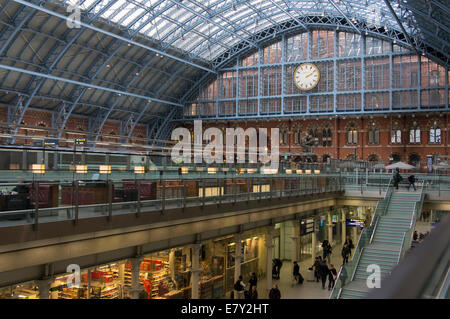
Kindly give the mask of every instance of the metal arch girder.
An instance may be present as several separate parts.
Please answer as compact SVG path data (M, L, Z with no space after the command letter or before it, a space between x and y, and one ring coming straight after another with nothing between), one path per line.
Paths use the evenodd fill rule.
M133 132L138 122L139 122L143 115L146 111L149 105L149 103L145 105L145 106L141 112L138 116L129 132L128 131L128 136L126 142L127 144L128 142L128 140ZM156 93L156 96L169 84L173 81L172 80L181 69L182 68L178 68L171 76L167 81L163 82L161 86L158 89Z
M68 100L64 100L59 97L50 96L36 95L35 98L53 101L58 101L67 104L72 104L73 101ZM10 88L0 88L0 92L4 92L13 93L17 94L19 96L23 96L24 98L30 96L27 93ZM109 110L109 107L102 105L90 103L82 102L81 104L83 105L102 110ZM138 115L139 113L129 110L123 109L117 109L118 111L125 112L133 114ZM43 110L51 112L51 110L47 109L43 109L31 107L29 107L29 109L38 110ZM76 113L72 113L77 115L78 116L87 116L86 114ZM161 118L160 116L156 115L152 115L152 116L157 118Z
M163 132L167 125L173 118L176 112L176 110L177 109L173 108L164 120L163 122L158 128L155 135L155 140L158 140ZM155 141L151 144L153 145L156 144L156 141Z
M19 17L20 21L11 32L11 33L3 44L0 48L0 56L1 56L6 48L27 21L34 15L35 11L36 10L23 6L22 7L13 19L14 22ZM6 26L4 32L8 32L8 28ZM21 15L28 10L28 13L24 14L23 18ZM0 39L3 35L4 34L0 34Z
M226 32L239 38L243 41L247 42L250 45L256 48L258 48L256 44L241 36L237 34L233 31L231 31L221 25L214 22L214 21L207 17L200 15L194 10L185 5L180 1L179 2L175 0L170 0L168 1L174 2L181 7L204 20L221 29Z
M125 95L131 96L142 99L148 100L152 100L159 103L172 105L181 107L183 105L169 101L162 100L155 98L132 93L95 85L77 81L59 77L54 76L47 74L40 73L24 69L13 67L6 65L0 64L0 68L16 72L23 73L35 76L54 80L59 81L73 83L71 84L102 90Z
M344 29L348 28L352 29L344 18L340 17L330 17L305 16L298 18L306 25L318 26L339 27ZM276 26L271 26L261 31L254 36L258 43L262 42L271 37L278 32L279 34L286 32L296 30L300 28L295 21L291 20L279 24ZM392 28L387 31L382 27L376 28L369 28L363 21L357 21L357 25L362 31L377 37L390 37L412 48L408 43L402 40L399 36L399 33L403 35L401 31L393 30ZM217 58L212 61L212 65L217 69L229 61L239 53L250 50L249 47L239 43L234 47L232 51L222 53Z
M68 44L66 44L58 54L51 64L48 71L51 71L71 45L85 30L79 30L79 32L70 40ZM30 104L34 96L36 95L44 81L43 79L40 79L33 90L27 101L25 106L20 113L16 122L21 122L22 119L26 110ZM48 62L50 58L54 55L60 46L59 43L55 44L53 51L52 49L47 56L46 62ZM27 3L22 1L22 4L38 10L41 8L33 4ZM30 88L37 79L33 78L29 83L28 88ZM98 4L101 0L97 0L94 4ZM16 128L13 135L17 134L17 130ZM97 14L101 14L102 10L97 13ZM108 6L105 6L104 10L106 10ZM67 34L68 34L72 31L68 31ZM13 144L16 139L13 139ZM12 1L18 2L17 0ZM118 1L114 0L112 1Z
M333 0L328 0L338 12L342 14L347 21L353 28L359 34L361 34L361 32L355 25L351 20L339 7Z
M419 15L425 19L429 19L430 20L437 26L443 30L447 32L450 32L450 27L447 26L443 24L439 21L437 20L429 14L427 14L422 11L415 8L409 4L408 3L400 2L399 1L400 6L410 12L410 13Z
M404 35L407 41L411 46L416 53L419 54L416 47L413 43L412 41L398 17L391 5L389 1L390 0L383 0L386 5L391 13L392 17L393 16Z
M58 123L60 127L59 128L59 135L61 135L62 131L61 131L64 127L67 120L73 110L74 107L79 100L80 99L76 99L75 102L66 114L66 115L63 119L62 123ZM120 48L120 46L118 49L113 52L113 54L110 54L109 57L107 57L103 65L103 68L99 69L91 78L91 80L96 77L96 76L104 67L107 63L115 54ZM138 29L133 33L136 33L140 30ZM82 95L86 90L84 89L81 94ZM101 57L100 54L98 59L102 58ZM56 120L59 122L60 120L61 119ZM116 43L118 42L117 40Z
M290 13L283 8L276 2L273 0L269 0L272 4L276 6L281 10L286 13L289 17L297 22L297 23L305 28L305 30L309 30L308 29L303 23Z
M146 63L142 65L141 69L132 77L131 81L127 81L127 88L133 84L141 73L146 69L148 65L149 65L155 60L155 56L151 57ZM98 127L98 131L96 132L100 132L107 120L112 111L118 103L119 99L116 99L116 100L111 107L102 120L102 121ZM138 116L139 119L141 118L144 113L145 112L141 112ZM145 107L145 111L148 107L148 103L147 102L144 107ZM129 74L128 73L125 77L125 81L126 80ZM95 137L95 141L97 140L98 136L97 134ZM156 97L159 92L156 92L155 95ZM139 120L136 120L136 124L139 121ZM174 73L176 74L178 71ZM130 70L131 72L131 67ZM134 131L134 126L133 129Z
M122 41L145 49L162 55L175 60L182 63L188 64L192 66L212 73L216 73L216 71L192 62L183 59L172 55L154 48L150 47L146 45L108 31L103 30L88 23L80 22L80 25L85 28L104 34ZM46 9L42 7L36 6L24 0L12 0L14 1L31 7L48 14L70 22L70 18L67 17L51 10Z
M216 11L216 15L221 16L219 17L227 23L227 24L232 25L232 22L225 17L219 15L223 12L224 12L234 6L234 4L230 4L223 6L221 9ZM197 20L194 21L197 23L192 23L186 28L185 26L183 29L186 33L190 32L196 28L199 25L203 23L200 17L196 15L197 19ZM184 33L185 32L181 32L182 34L181 36L175 37L168 42L166 42L166 47L168 47L172 45L179 39L183 37ZM167 33L161 40L163 42L170 38L177 30L174 27L172 31ZM250 38L251 34L244 27L242 30L243 31L249 35ZM246 1L236 1L236 4L240 4ZM199 5L196 1L189 1L192 3ZM192 54L191 54L192 50L187 53L189 54L195 56L197 56ZM215 33L217 33L219 29L219 27ZM243 16L247 18L248 15Z
M257 43L263 42L267 39L273 38L273 34L289 32L298 29L303 29L293 20L284 22L276 26L272 26L262 31L255 35L255 39L258 39ZM400 36L404 34L401 31L392 29L392 28L387 31L382 27L373 29L368 28L363 21L357 21L359 28L360 26L362 32L366 32L367 35L378 37L384 37L394 39L399 43L402 43L406 46L412 48L410 44L404 41ZM305 25L323 25L337 27L352 30L352 27L344 24L345 18L341 17L327 17L305 16L300 18ZM225 65L231 61L238 55L250 50L251 48L240 43L235 46L233 51L224 53L211 63L219 72L221 66ZM210 74L205 74L202 79L185 94L181 100L185 104L187 99L194 94L195 90L198 90L205 80L211 76Z

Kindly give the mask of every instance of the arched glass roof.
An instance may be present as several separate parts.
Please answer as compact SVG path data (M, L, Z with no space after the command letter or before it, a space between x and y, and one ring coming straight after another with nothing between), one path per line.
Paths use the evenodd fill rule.
M383 0L315 0L297 1L275 0L251 0L247 1L233 0L112 0L108 1L88 0L79 0L80 8L93 14L103 11L100 17L131 30L139 29L139 33L158 41L164 47L173 46L187 53L193 57L200 58L207 61L211 61L240 42L244 42L253 48L259 45L251 40L253 35L271 26L277 25L286 21L295 20L302 24L298 18L306 15L315 16L336 16L345 17L350 24L356 25L358 21L377 27L383 27L399 29L396 20ZM391 6L398 17L402 14L399 3ZM412 31L405 25L406 32Z

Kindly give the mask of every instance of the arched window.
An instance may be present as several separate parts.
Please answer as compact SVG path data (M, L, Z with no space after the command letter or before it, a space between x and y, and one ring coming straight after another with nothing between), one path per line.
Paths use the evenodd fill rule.
M398 122L395 122L392 127L391 132L391 143L394 144L401 144L402 142L402 133L399 125Z
M414 153L412 153L409 157L409 164L414 166L419 167L420 163L420 156L418 154Z
M368 143L371 144L379 144L379 130L375 122L373 122L369 125L368 132Z
M429 138L430 143L441 143L441 130L437 123L436 122L430 127L430 133L429 131L430 140Z
M280 144L285 145L287 145L289 143L288 138L288 132L287 128L283 127L280 132Z
M301 139L302 131L298 126L294 131L294 144L298 144L297 145L301 143Z
M379 159L378 155L374 154L370 154L368 157L368 161L372 163L375 163L379 161Z
M392 161L393 163L401 161L401 157L400 154L396 153L394 153L391 155Z
M332 133L331 128L327 127L324 127L322 131L322 144L324 147L328 147L332 146Z
M421 141L420 134L420 130L418 127L416 122L414 122L412 127L410 128L409 133L409 143L420 143Z
M347 144L357 144L358 142L358 132L355 125L352 123L347 130Z

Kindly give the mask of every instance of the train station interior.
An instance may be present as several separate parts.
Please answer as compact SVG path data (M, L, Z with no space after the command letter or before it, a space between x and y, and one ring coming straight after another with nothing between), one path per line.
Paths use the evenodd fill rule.
M450 4L444 0L103 0L0 0L0 299L278 299L448 299L450 283L450 134L449 111Z

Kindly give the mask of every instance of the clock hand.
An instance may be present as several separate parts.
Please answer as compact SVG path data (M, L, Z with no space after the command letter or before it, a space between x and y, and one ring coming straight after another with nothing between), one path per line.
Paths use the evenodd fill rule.
M312 75L314 74L312 73L309 74L304 77L307 78L311 76Z

